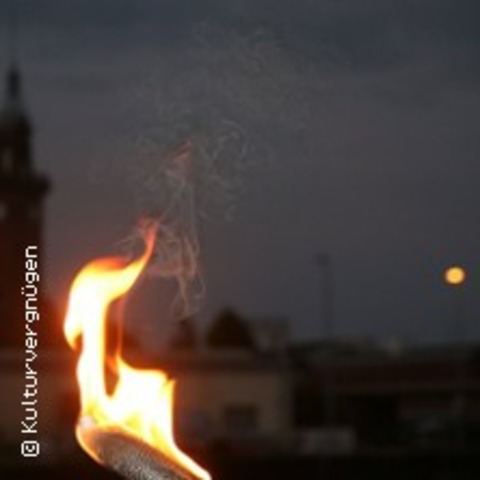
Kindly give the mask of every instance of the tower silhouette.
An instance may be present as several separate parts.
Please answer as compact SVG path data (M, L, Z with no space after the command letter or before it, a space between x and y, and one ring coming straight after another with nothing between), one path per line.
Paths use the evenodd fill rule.
M0 347L25 347L25 296L21 293L26 281L26 248L30 246L35 247L38 263L36 270L40 276L40 281L36 283L38 290L35 301L41 314L45 309L45 303L41 289L42 283L42 253L43 203L49 188L49 182L47 178L36 171L33 164L31 144L32 128L28 114L23 104L22 91L22 78L18 68L13 61L6 75L6 89L4 103L0 113ZM49 321L40 314L38 333L44 328L39 325ZM40 346L43 339L38 338Z

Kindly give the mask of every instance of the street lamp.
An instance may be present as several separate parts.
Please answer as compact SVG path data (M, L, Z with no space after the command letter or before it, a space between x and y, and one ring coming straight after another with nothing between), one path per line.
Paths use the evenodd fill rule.
M322 298L323 314L323 337L325 342L323 356L323 412L325 427L330 428L334 426L336 418L334 377L333 366L334 348L333 344L334 328L334 288L332 263L330 255L326 253L321 253L316 255L316 260L322 276L323 284Z
M330 255L326 253L321 253L316 256L317 264L323 277L322 280L323 287L322 292L323 320L322 331L324 339L327 344L333 340L334 330L334 291L333 270L332 261Z
M445 270L444 275L445 282L450 285L455 286L461 286L466 280L466 272L462 267L458 266L451 266Z
M454 324L454 328L452 332L458 344L459 353L454 365L456 385L452 403L452 412L456 419L455 433L454 440L458 448L463 447L464 439L464 433L466 399L465 395L466 385L466 368L464 352L460 350L463 346L465 323L465 313L464 286L467 279L467 274L464 268L458 265L454 265L447 268L444 272L444 280L454 295L454 303L455 309L453 318Z

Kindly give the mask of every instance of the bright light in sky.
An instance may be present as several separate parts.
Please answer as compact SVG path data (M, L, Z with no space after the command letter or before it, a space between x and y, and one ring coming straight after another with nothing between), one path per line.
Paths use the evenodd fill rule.
M466 278L466 272L462 267L458 266L453 266L446 269L444 276L446 282L451 285L460 285L464 283Z

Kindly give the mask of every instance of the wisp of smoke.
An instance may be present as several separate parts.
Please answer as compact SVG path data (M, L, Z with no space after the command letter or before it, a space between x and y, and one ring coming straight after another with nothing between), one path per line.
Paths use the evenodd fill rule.
M228 34L203 27L195 30L195 43L174 52L163 52L157 64L157 70L137 93L137 100L149 102L141 111L148 114L135 141L134 161L127 162L127 171L133 187L138 211L158 222L158 238L155 256L149 271L151 275L175 281L178 292L171 311L174 317L191 316L199 307L206 291L199 266L198 220L213 217L218 211L230 219L247 170L261 163L270 162L275 155L275 142L280 136L301 130L305 121L305 101L299 82L302 74L290 64L289 58L270 35L260 31L250 35ZM123 243L128 250L139 240L138 231Z
M153 188L160 183L162 184L162 196L165 200L165 207L159 211L157 205L151 205L143 211L143 217L138 229L129 237L122 242L123 248L130 252L134 250L142 237L143 229L153 223L157 231L157 239L153 256L147 271L148 275L176 281L176 289L178 293L171 308L170 316L176 318L184 318L190 316L198 310L204 297L205 288L199 267L199 244L196 227L194 189L191 172L193 149L192 143L187 140L181 144L159 165L158 169L145 184L145 188Z

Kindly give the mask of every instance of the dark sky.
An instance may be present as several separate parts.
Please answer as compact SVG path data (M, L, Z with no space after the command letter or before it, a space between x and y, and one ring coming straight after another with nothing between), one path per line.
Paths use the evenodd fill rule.
M480 29L480 4L475 0L322 0L174 1L142 0L17 0L20 19L19 51L25 80L26 100L36 125L35 149L37 165L52 177L55 189L48 201L47 242L47 271L49 290L55 298L62 299L75 270L87 259L110 252L132 227L146 196L141 170L151 168L156 153L161 156L165 143L199 132L214 143L229 126L240 132L243 157L234 153L221 158L221 175L227 186L213 191L210 178L199 181L199 198L208 199L197 209L211 218L199 227L204 250L201 259L208 288L203 321L224 305L232 305L250 316L288 316L295 334L310 339L321 336L321 274L313 259L318 252L330 253L334 266L336 331L341 335L428 342L449 339L454 328L454 298L442 282L442 270L451 263L461 263L470 272L465 290L465 328L468 338L480 339L480 217L480 131ZM7 0L2 0L1 38L7 38ZM2 53L0 64L4 70L8 56Z

